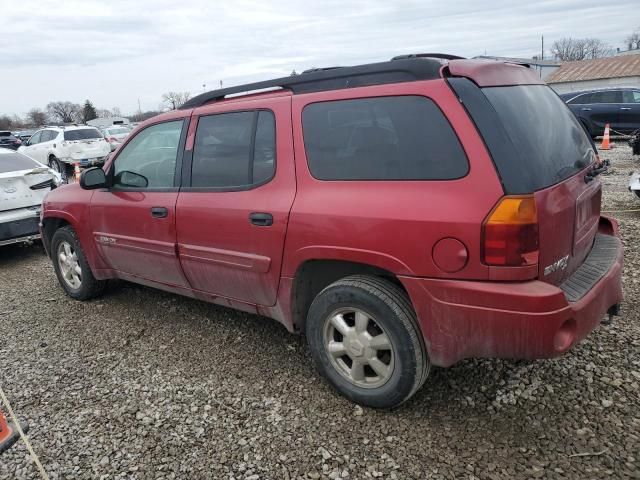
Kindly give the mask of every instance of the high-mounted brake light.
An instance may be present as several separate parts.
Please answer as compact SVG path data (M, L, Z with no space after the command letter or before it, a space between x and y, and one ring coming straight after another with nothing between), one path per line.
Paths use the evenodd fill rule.
M499 266L528 266L537 264L539 251L538 240L538 224L536 204L534 197L530 196L506 196L501 199L484 221L482 228L483 252L483 260L485 264Z

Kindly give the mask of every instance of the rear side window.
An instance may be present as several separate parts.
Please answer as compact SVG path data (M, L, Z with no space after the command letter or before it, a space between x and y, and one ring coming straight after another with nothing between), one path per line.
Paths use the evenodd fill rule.
M275 119L272 112L260 110L218 114L201 117L198 121L192 161L192 187L226 189L247 189L267 182L275 175L276 141Z
M602 103L622 103L622 91L602 91L600 92L596 92L592 94L590 103L595 103L593 104Z
M0 155L0 173L4 173L16 171L33 169L42 166L26 156L18 153L4 153Z
M103 138L103 136L97 129L91 128L84 129L70 130L64 132L64 140L68 141L81 140L92 139L96 139Z
M429 99L419 96L397 96L344 100L316 103L306 106L303 112L304 141L310 172L316 178L322 180L446 180L460 178L468 173L468 161L460 143L452 128L438 107Z

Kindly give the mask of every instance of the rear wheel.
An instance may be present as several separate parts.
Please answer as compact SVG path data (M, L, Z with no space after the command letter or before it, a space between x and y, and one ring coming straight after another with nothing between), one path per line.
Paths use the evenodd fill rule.
M51 169L60 174L63 180L67 181L68 176L67 178L66 164L62 162L54 156L49 157L49 165Z
M325 288L314 300L309 311L306 327L307 337L314 361L318 369L338 392L356 403L377 408L391 408L399 405L411 397L425 381L429 371L430 365L417 323L417 319L406 294L397 286L391 282L381 278L357 275L342 279Z
M106 282L95 279L83 251L75 232L70 225L57 230L52 237L51 251L54 269L60 284L67 295L78 300L86 300L98 296L103 292Z

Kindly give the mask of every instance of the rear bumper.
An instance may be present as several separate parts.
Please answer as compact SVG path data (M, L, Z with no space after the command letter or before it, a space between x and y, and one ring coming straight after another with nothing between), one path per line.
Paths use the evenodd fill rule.
M401 281L409 293L418 316L431 361L437 366L449 366L464 358L481 357L524 359L550 358L560 355L584 338L597 326L610 308L620 303L623 297L621 276L623 259L622 245L617 235L614 239L616 245L612 260L607 270L591 288L576 302L567 301L567 294L558 287L537 280L517 283L440 280L401 277Z
M35 239L40 238L39 225L39 216L32 214L30 217L1 222L0 225L0 246L14 243L27 242Z

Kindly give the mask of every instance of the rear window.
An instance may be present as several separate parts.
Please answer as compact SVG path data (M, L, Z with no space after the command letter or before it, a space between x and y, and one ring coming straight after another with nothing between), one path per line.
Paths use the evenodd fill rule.
M532 175L536 190L555 184L573 175L587 166L596 158L593 147L583 128L558 96L546 85L528 85L524 86L493 87L482 90L495 109L514 147L521 155L521 160L524 164L523 173L527 172Z
M41 166L30 158L24 155L17 153L2 153L0 156L0 173L4 173L23 170L30 170Z
M114 129L109 129L108 128L107 133L111 135L128 134L129 132L129 130L124 128L116 128Z
M446 180L460 178L468 173L468 161L460 143L452 128L438 107L428 98L417 96L395 96L322 102L309 105L303 111L304 142L310 171L315 178L322 180Z
M0 136L10 136L12 135L10 131L0 131Z
M85 129L80 129L74 130L64 131L64 140L70 141L92 139L103 138L103 135L96 129L90 128Z
M506 194L529 194L556 184L574 175L595 160L594 147L584 129L563 101L547 85L523 85L479 88L470 80L463 78L449 78L449 82L474 121L490 152Z

